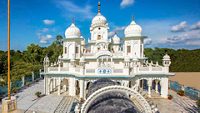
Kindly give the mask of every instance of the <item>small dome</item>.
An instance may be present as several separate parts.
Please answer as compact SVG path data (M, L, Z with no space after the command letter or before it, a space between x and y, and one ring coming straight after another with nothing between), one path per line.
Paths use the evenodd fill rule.
M70 26L70 27L67 28L65 32L65 37L68 38L79 38L81 33L80 34L80 29L78 27L77 28L73 22Z
M115 34L112 39L113 43L116 44L120 44L120 38L116 35L118 34Z
M106 18L102 15L100 14L102 13L98 13L92 20L92 25L91 26L93 27L98 26L102 26L107 24L107 22Z
M136 24L134 20L130 23L131 24L126 27L124 32L125 36L126 37L139 36L141 36L142 28L138 25Z
M170 60L170 56L167 54L166 53L163 57L164 60Z

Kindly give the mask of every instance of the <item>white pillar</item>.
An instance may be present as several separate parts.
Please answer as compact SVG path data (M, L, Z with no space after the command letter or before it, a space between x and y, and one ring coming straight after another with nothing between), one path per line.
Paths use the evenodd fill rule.
M80 98L83 98L84 100L85 94L85 88L84 90L85 85L84 80L79 80L80 90Z
M162 78L160 82L161 82L161 97L166 98L168 97L168 78L166 77L167 78Z
M151 97L151 92L152 80L150 78L148 81L148 96Z
M76 91L75 78L69 78L69 95L72 96L76 96Z
M57 92L59 96L61 92L61 78L59 76L58 81L58 91Z
M155 92L158 93L159 93L158 90L158 80L155 80Z
M47 91L47 95L51 94L50 93L49 83L50 83L48 76L46 79L48 80L46 80L47 84L46 86L48 87L46 87Z
M135 81L136 85L136 89L138 92L139 88L140 83L139 85L140 80L138 79Z
M44 94L46 94L46 76L44 74Z
M40 73L39 72L40 75L40 79L41 77L41 68L39 71Z
M53 77L51 80L51 91L52 93L54 89L53 86Z
M53 82L54 86L54 91L56 91L56 79L55 77L53 81L55 82Z
M67 88L66 85L63 85L63 90L64 92L68 90L65 89Z

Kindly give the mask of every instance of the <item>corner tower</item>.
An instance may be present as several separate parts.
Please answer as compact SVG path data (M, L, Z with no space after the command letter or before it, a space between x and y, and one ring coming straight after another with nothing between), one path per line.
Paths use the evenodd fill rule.
M144 36L142 36L142 28L137 24L136 23L133 18L131 22L125 29L124 32L125 37L124 41L125 39L124 44L124 52L125 56L129 56L131 58L135 58L140 59L144 58L144 38L147 38Z

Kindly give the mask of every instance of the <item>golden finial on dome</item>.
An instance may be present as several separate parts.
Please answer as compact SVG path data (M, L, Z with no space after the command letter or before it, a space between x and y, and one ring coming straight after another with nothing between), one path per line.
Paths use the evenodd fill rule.
M100 7L101 5L99 0L98 5L98 13L100 13Z
M134 21L134 16L132 16L132 21Z
M75 24L75 18L73 16L72 21L72 23Z

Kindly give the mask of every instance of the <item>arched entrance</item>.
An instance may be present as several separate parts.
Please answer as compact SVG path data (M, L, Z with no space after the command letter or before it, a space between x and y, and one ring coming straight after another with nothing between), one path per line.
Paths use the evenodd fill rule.
M98 97L103 95L107 93L117 92L126 93L127 95L131 95L132 98L134 98L134 102L138 104L135 104L138 106L135 106L139 109L144 110L141 112L148 113L152 113L152 112L151 108L149 104L138 92L127 87L115 85L111 86L107 86L100 89L91 94L83 104L81 108L81 113L87 113L88 110L90 105L91 105L93 101L97 99Z

